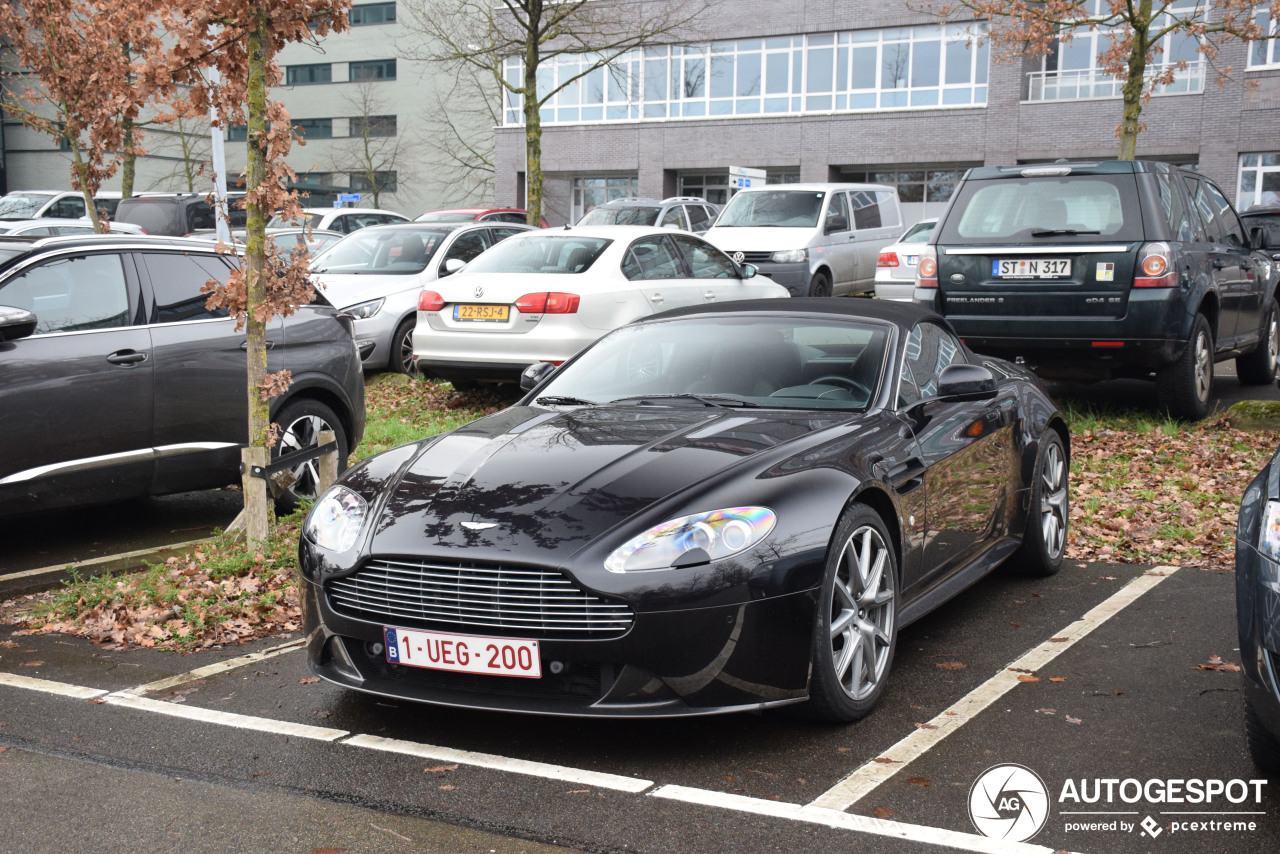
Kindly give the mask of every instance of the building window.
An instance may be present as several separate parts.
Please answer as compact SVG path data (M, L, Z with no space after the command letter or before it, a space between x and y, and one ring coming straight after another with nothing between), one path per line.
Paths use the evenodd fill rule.
M1099 56L1110 48L1113 30L1100 28L1096 30L1074 30L1071 40L1055 42L1042 60L1042 71L1029 73L1027 99L1031 101L1047 101L1121 97L1123 81L1105 73L1099 65ZM1195 36L1180 31L1167 34L1159 41L1157 62L1147 68L1147 80L1154 79L1182 61L1188 63L1185 70L1177 72L1173 81L1156 89L1153 94L1181 94L1203 92L1205 77L1205 61L1198 51L1199 43ZM1161 29L1170 25L1176 18L1194 17L1198 6L1185 4L1185 0L1180 6L1156 18L1153 29ZM1104 17L1110 16L1109 0L1092 0L1092 13Z
M304 139L327 139L333 137L333 120L329 118L321 118L317 119L295 119L293 123L295 128L302 132Z
M680 195L685 196L701 197L714 204L724 205L739 189L729 186L728 170L714 173L693 173L680 175ZM766 175L766 183L770 185L799 182L799 171L767 170Z
M286 67L286 84L291 86L298 85L306 85L328 83L332 82L332 67L330 63L320 63L322 64L292 65Z
M396 6L395 2L352 5L349 14L349 22L351 27L392 23L396 22Z
M241 124L232 124L227 127L226 136L226 141L247 141L247 125Z
M376 186L378 193L395 193L397 189L397 171L390 171L376 171L372 173L362 172L354 172L349 175L350 189L357 192L373 192Z
M851 182L885 184L896 188L901 202L908 203L923 203L927 202L944 203L949 201L959 180L971 165L952 165L934 167L916 166L890 166L865 169L841 170L841 180Z
M353 137L392 137L397 135L397 117L393 114L383 116L364 116L351 118L349 135Z
M539 88L564 87L541 110L544 124L635 120L841 112L985 106L987 97L988 47L978 39L986 25L975 24L972 34L967 26L935 25L653 47L630 51L606 67L568 83L595 58L563 54L539 67ZM504 121L511 126L523 122L521 98L508 93L504 103ZM505 74L514 85L521 85L522 59L507 59Z
M1254 205L1280 205L1280 152L1245 154L1240 156L1239 185L1237 199L1237 208L1243 211Z
M396 60L392 59L354 62L349 63L349 81L384 80L396 80Z
M1261 30L1268 38L1254 41L1251 45L1248 65L1249 69L1280 66L1280 22L1271 19L1268 11L1265 7L1256 11L1255 22Z
M625 176L605 176L577 177L573 179L572 190L572 207L570 221L575 222L595 207L608 201L625 198L638 197L638 176L634 175Z

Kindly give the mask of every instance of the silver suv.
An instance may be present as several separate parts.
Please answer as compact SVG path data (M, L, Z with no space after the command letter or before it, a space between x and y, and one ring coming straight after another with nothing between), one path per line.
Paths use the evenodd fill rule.
M576 225L643 225L675 228L700 234L707 231L721 209L699 197L672 197L660 201L646 198L631 198L614 200L595 207L580 219Z

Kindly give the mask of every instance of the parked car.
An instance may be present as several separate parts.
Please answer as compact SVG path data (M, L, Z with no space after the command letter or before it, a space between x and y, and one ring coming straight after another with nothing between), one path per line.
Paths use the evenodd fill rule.
M145 234L162 236L183 237L216 228L216 217L214 208L207 199L207 194L145 194L121 200L116 210L115 223L130 223L141 227ZM246 223L246 211L235 202L244 198L244 193L229 193L228 198L228 219L230 228L244 228Z
M1160 406L1180 418L1199 419L1209 411L1215 362L1234 357L1242 384L1267 384L1275 378L1280 338L1280 308L1276 302L1277 267L1262 250L1267 246L1263 229L1248 233L1223 192L1205 176L1158 162L1107 161L971 169L962 180L918 265L915 300L944 314L973 349L1005 358L1023 358L1044 378L1087 380L1126 376L1157 379Z
M1280 206L1254 206L1240 215L1246 229L1251 234L1254 228L1262 228L1264 232L1268 251L1274 261L1280 261Z
M444 209L425 212L414 220L421 222L491 222L527 224L527 211L523 209L507 208L459 208L455 209ZM547 229L548 225L545 219L540 219L541 227Z
M1280 450L1245 489L1239 511L1236 544L1236 604L1246 736L1250 756L1259 770L1273 776L1280 775Z
M380 209L358 208L333 208L311 207L302 209L304 220L290 220L278 214L266 223L268 233L278 230L298 228L308 224L312 229L334 231L344 234L348 234L368 226L410 221L408 217L394 212Z
M0 221L0 233L9 236L20 236L39 237L93 234L94 230L91 220L87 217L74 219L70 218L44 217L39 219L11 221ZM119 234L144 234L140 227L129 223L110 222L108 232Z
M413 337L420 294L425 286L453 273L445 266L451 261L465 264L504 238L534 229L525 225L505 223L474 224L417 222L372 226L347 236L313 259L314 281L327 300L355 319L355 338L365 370L384 369L410 374L414 370Z
M885 691L900 630L1006 561L1037 577L1055 573L1063 562L1069 512L1067 424L1032 374L1014 365L973 355L940 318L909 303L808 299L747 301L666 312L610 333L540 382L549 364L527 374L530 393L515 406L444 434L364 460L321 497L306 520L300 546L304 627L311 670L329 682L376 695L467 708L602 717L700 715L803 703L816 718L847 722L868 714Z
M668 308L760 297L787 297L786 290L763 277L755 278L754 266L740 266L698 236L649 226L599 226L545 230L514 237L478 258L456 276L420 294L413 347L419 370L457 383L472 381L516 381L527 366L542 361L562 362L611 329Z
M725 207L705 237L740 263L751 263L794 295L825 296L873 292L877 258L881 249L892 243L900 232L902 222L897 192L893 187L871 184L791 184L741 189Z
M79 191L15 191L0 197L0 220L27 220L45 217L77 219L88 215L84 201L84 194ZM109 217L113 215L122 195L117 191L101 191L94 196L95 205Z
M303 244L313 259L318 255L346 236L340 232L316 229L294 228L273 230L267 238L283 251L289 252L299 243Z
M881 251L878 257L875 278L875 294L877 298L903 301L911 301L914 293L916 269L921 248L928 240L937 222L936 217L920 221L907 230L898 240Z
M209 242L111 235L0 239L0 411L23 414L0 419L0 515L223 486L240 479L240 451L248 436L244 334L224 309L209 309L202 288L208 280L227 281L236 257L218 254ZM341 465L361 439L364 423L363 380L349 325L323 300L273 322L268 329L268 371L291 370L289 391L271 401L270 415L283 431L274 453L315 446L318 429L336 431ZM316 495L315 460L294 467L296 482L280 496L283 505Z
M579 219L577 225L645 225L675 228L700 234L706 232L719 213L720 208L699 197L673 197L662 200L638 198L617 199L596 206Z

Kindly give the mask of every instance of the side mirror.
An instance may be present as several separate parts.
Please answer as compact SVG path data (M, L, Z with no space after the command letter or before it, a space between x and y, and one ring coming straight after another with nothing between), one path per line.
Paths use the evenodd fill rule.
M459 258L450 258L444 261L444 268L443 275L451 275L460 271L466 267L467 263Z
M847 218L838 215L833 217L829 217L826 221L824 233L829 234L849 230L849 224Z
M28 310L0 305L0 342L6 342L30 336L35 332L37 324L37 318L35 314Z
M741 279L749 279L754 277L758 274L758 269L755 265L749 264L745 264L741 266Z
M993 397L997 392L997 381L992 371L985 366L971 364L957 363L946 366L938 377L938 397L952 400L979 400Z
M529 366L522 371L520 378L520 388L524 391L530 391L538 386L544 381L556 370L557 366L549 362L540 362Z
M1266 250L1270 248L1266 229L1262 227L1254 227L1249 230L1249 248L1252 250Z

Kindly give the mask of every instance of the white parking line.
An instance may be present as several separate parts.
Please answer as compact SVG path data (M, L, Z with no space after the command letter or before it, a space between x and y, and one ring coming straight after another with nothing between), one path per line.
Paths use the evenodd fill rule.
M654 785L651 781L593 771L436 746L369 735L358 735L341 742L347 745L404 754L442 762L449 762L564 781L572 783L635 793L643 792Z
M140 696L171 688L192 681L205 678L259 662L303 647L306 639L300 639L279 646L198 668L185 673L137 686L124 692Z
M141 697L127 692L119 692L103 697L107 703L154 713L219 725L274 734L332 742L347 736L349 731L313 726L213 710Z
M9 673L0 672L0 685L4 685L79 699L91 699L105 695L107 691Z
M799 821L841 829L985 854L1055 854L1056 850L1044 846L993 839L978 835L866 817L826 808L753 798L745 796L673 785L667 785L648 794L653 796L704 806L716 807L765 816Z
M1158 567L1138 577L1050 639L1029 651L927 723L926 728L919 728L879 755L879 759L890 759L892 763L869 761L808 805L842 812L927 752L1021 682L1018 677L1039 670L1106 621L1177 571L1177 567Z

